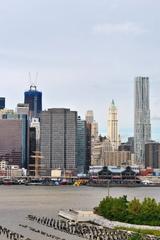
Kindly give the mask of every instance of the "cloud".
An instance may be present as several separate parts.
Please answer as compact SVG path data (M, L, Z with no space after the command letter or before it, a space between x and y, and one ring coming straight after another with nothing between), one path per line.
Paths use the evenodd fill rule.
M125 23L111 23L95 24L97 25L93 26L93 30L92 28L94 34L126 34L133 34L137 35L142 34L148 31L143 27L132 22L127 22Z

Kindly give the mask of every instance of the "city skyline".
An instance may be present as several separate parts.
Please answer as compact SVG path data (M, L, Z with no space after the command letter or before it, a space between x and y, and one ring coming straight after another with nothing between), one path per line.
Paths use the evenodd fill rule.
M0 73L1 83L1 90L0 95L6 97L6 108L15 108L18 103L23 101L23 95L24 91L29 89L30 84L36 80L36 72L38 72L38 89L43 92L43 108L58 107L65 107L73 110L77 110L80 116L84 119L85 112L90 109L94 111L95 119L99 124L100 133L105 134L107 130L106 127L106 113L111 99L115 99L119 112L119 123L122 140L127 137L133 135L134 121L134 77L139 76L147 76L150 78L151 94L151 104L152 138L160 141L160 132L159 128L160 120L160 115L157 109L160 99L158 90L160 85L159 80L160 76L159 63L159 33L157 30L160 24L159 10L160 3L156 0L154 2L150 0L132 1L125 0L121 1L117 0L102 0L100 4L95 0L80 1L68 0L69 1L59 0L52 1L47 0L47 4L43 0L27 1L23 1L15 0L14 3L9 0L1 3L0 23L1 27L0 51L1 57L1 69ZM28 73L31 72L31 81Z

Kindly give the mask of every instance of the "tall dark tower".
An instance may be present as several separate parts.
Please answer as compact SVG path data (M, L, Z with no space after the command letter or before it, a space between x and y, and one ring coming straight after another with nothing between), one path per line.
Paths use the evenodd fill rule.
M30 88L30 90L25 92L24 95L24 102L25 104L29 104L29 112L30 117L39 117L39 115L42 110L42 92L38 91L36 86L35 85L31 85Z
M4 97L0 97L0 109L4 109L5 107L5 98Z

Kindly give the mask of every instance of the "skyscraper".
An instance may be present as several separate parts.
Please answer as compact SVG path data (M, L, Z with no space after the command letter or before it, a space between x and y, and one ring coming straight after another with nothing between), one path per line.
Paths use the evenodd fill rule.
M112 145L113 149L114 150L118 150L118 146L120 145L120 138L118 130L118 124L117 107L116 108L115 103L113 99L112 102L109 108L108 115L108 137Z
M87 126L86 121L80 119L82 118L78 117L77 122L77 169L78 173L86 173L89 168L90 167L86 165L88 164L87 162Z
M150 110L149 91L149 78L147 77L136 77L135 80L135 92L134 99L135 97L134 106L134 147L135 155L137 163L144 166L145 157L145 143L149 141L151 138L151 133L150 114Z
M74 171L76 168L76 155L77 133L77 112L73 111L70 111L70 109L52 108L54 109L48 109L47 111L43 111L40 115L40 133L41 137L40 144L40 148L42 156L43 156L42 161L43 170L42 175L51 175L51 170L61 168L59 169L66 170Z
M89 123L91 126L91 134L92 140L99 138L98 137L98 124L94 119L94 114L92 110L88 110L85 115L85 119L88 125Z
M24 102L25 104L29 104L29 113L30 117L39 117L39 115L42 110L42 92L38 91L36 86L32 85L30 86L30 90L25 92L24 95Z
M145 144L145 167L160 168L160 143L152 141Z
M5 107L5 98L4 97L0 97L0 109L4 109Z
M36 148L36 128L34 127L30 127L29 130L29 162L28 167L29 175L30 175L34 176L35 174L35 159L34 157L37 149Z
M94 115L92 110L88 110L86 113L85 118L86 122L92 124L94 120Z
M0 119L0 160L4 160L13 165L19 165L21 168L23 164L22 160L23 156L23 146L22 131L23 133L22 126L22 121L19 119Z

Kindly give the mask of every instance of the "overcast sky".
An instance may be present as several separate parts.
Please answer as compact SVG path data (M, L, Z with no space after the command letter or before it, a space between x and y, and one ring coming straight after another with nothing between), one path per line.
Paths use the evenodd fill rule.
M36 82L39 88L43 93L43 108L54 107L68 107L73 110L77 110L83 119L86 110L90 109L94 110L95 118L99 123L100 130L104 135L106 132L107 110L112 99L114 99L119 111L119 116L120 134L124 138L133 134L134 77L138 75L146 76L150 76L151 102L151 113L153 134L153 138L160 139L160 132L159 128L160 122L160 31L160 0L4 0L0 0L0 77L1 81L0 88L0 95L6 97L6 104L7 108L14 108L18 102L23 102L23 92L28 89L31 82ZM36 72L38 72L38 80L36 80ZM31 74L31 81L29 77L29 71Z

